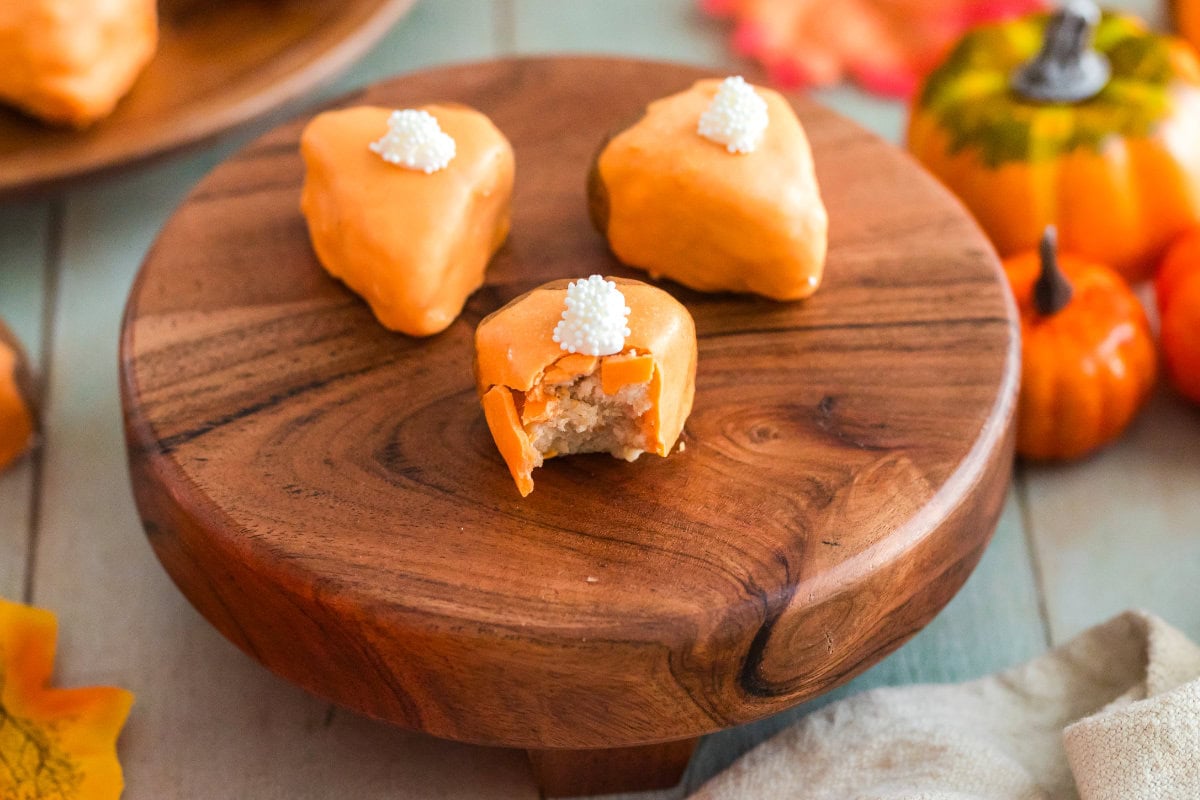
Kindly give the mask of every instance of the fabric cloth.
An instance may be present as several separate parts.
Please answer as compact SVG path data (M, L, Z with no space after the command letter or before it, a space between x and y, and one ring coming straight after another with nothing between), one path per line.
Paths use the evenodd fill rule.
M1200 797L1200 648L1156 616L1129 611L1029 663L989 677L959 685L898 687L875 690L832 704L757 747L692 795L694 800L743 800L747 798L803 798L807 800L1194 800Z

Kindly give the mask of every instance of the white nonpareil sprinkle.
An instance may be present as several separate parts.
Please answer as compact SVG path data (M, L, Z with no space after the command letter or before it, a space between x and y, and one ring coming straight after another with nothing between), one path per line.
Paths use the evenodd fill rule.
M600 274L569 283L563 314L553 333L553 341L559 343L562 350L594 356L612 355L621 352L624 346L625 337L629 336L628 319L631 309L626 306L624 297L613 281L606 281Z
M429 174L445 168L456 155L456 144L453 138L441 130L436 118L424 110L405 109L392 112L388 119L388 131L381 139L369 145L370 149L388 163Z
M729 153L752 153L761 142L769 122L768 105L741 76L731 76L722 82L716 95L699 119L698 133L713 142L725 145Z

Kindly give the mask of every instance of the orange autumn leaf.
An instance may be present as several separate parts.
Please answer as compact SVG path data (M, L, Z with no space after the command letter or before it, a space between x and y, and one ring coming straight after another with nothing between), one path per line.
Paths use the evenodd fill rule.
M133 703L133 694L120 688L98 687L66 690L49 688L55 655L57 622L53 613L0 599L0 797L4 800L118 800L123 788L123 775L116 753L116 740Z
M1044 8L1046 0L698 0L702 9L712 15L733 20L732 48L738 55L752 57L762 64L772 81L785 89L803 85L828 86L850 76L867 90L886 96L907 97L962 33L978 24L1014 17Z

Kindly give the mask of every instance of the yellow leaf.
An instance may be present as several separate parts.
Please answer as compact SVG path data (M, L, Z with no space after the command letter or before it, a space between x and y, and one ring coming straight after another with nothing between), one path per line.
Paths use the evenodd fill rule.
M116 754L116 741L134 700L132 693L119 688L99 687L64 690L49 688L55 654L57 622L53 613L0 599L0 797L4 800L118 800L123 788L123 775Z

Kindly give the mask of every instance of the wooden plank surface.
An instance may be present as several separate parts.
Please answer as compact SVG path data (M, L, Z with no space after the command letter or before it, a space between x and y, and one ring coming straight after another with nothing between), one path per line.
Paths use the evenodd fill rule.
M695 0L609 0L582 2L575 0L512 0L513 49L520 53L574 52L611 53L660 60L670 60L709 66L731 63L723 28L702 15Z
M61 613L64 639L59 674L64 682L110 681L132 687L140 696L121 746L132 800L156 798L533 797L533 789L521 755L463 746L398 732L309 698L261 670L204 624L167 580L147 548L129 497L116 396L116 329L128 284L157 226L190 184L234 146L227 142L203 154L71 194L64 205L62 242L51 236L50 204L0 206L0 310L39 359L43 304L53 300L50 376L48 425L40 501L30 502L37 462L31 459L0 477L0 595L19 598L26 587L27 542L38 541L33 599ZM1120 445L1081 465L1025 469L992 546L961 594L934 623L893 656L831 697L883 684L966 679L1023 660L1043 649L1048 632L1055 642L1128 606L1145 606L1200 637L1200 610L1193 590L1200 568L1200 414L1163 393ZM656 57L741 68L726 55L723 28L696 17L690 0L644 3L637 0L427 0L338 87L349 87L406 68L514 51L598 51ZM685 783L693 788L746 749L811 706L703 740ZM839 88L818 96L890 139L900 136L903 108ZM62 290L55 295L43 269L48 254L62 246ZM1157 0L1131 0L1119 4L1158 14ZM1049 631L1038 615L1044 604Z
M44 313L52 299L47 278L53 269L50 230L50 222L53 202L41 202L0 206L0 316L23 344L37 380L45 370L42 358ZM41 454L36 451L25 456L11 468L0 474L0 596L21 599L27 591L27 574L36 510L34 493Z
M1163 387L1120 442L1082 463L1059 466L1026 466L1021 484L1028 501L1028 516L1043 583L1052 640L1059 642L1100 621L1134 606L1160 615L1196 639L1200 639L1200 605L1196 588L1200 579L1200 411Z

